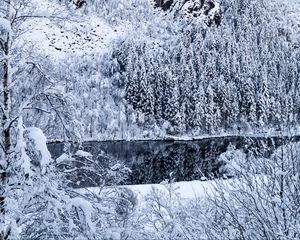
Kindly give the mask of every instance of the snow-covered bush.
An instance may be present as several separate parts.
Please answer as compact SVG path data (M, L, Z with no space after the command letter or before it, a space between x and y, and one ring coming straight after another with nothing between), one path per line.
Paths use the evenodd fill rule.
M241 150L236 150L234 146L233 145L229 145L227 151L223 153L218 157L218 161L221 165L219 169L220 176L225 178L237 176L237 174L245 164L247 160L246 158L246 154Z
M220 182L215 189L216 192L210 196L209 204L207 204L207 212L202 215L209 214L204 219L207 237L209 239L296 239L300 237L300 222L299 218L300 196L299 188L300 184L300 153L300 143L289 143L277 149L269 160L259 161L265 171L263 174L257 174L248 170L247 172L241 170L238 178L231 179L229 182ZM251 164L258 164L257 161Z
M94 209L84 197L72 196L70 195L64 185L63 177L57 171L46 145L46 138L40 129L36 128L24 128L20 118L18 128L18 137L14 154L10 155L10 160L16 163L8 166L7 172L9 179L7 183L4 187L5 191L5 224L0 228L5 229L3 237L10 239L28 238L33 239L47 238L48 239L55 239L60 237L64 239L72 237L76 232L82 236L90 236L92 220L92 211ZM81 223L79 217L75 212L80 210L83 218ZM80 206L79 202L83 203Z
M199 200L194 201L188 200L184 200L176 191L177 189L173 183L167 183L165 182L161 184L166 188L160 189L153 187L140 203L132 217L130 222L131 224L131 228L126 229L125 234L129 239L139 240L140 239L150 240L155 239L169 240L194 239L205 239L205 231L203 221L202 209L204 205L205 201Z
M21 120L19 120L19 128L18 139L16 147L16 153L12 156L14 161L18 163L9 167L6 173L10 176L8 184L4 186L5 196L5 223L1 225L1 229L5 229L3 239L45 239L101 239L111 231L117 227L122 230L126 227L135 208L136 204L136 197L130 190L124 189L112 189L108 191L100 186L98 190L94 191L84 190L74 190L67 185L69 181L65 178L66 174L61 173L57 167L57 163L53 161L46 145L46 138L40 129L32 127L30 128L23 128ZM64 161L76 161L72 158L65 155L59 159L60 165ZM97 168L88 168L90 176L95 173L100 174ZM77 154L87 158L91 155L78 150ZM116 171L122 166L116 166L110 171ZM105 178L104 174L100 177ZM67 169L68 172L73 169Z
M77 188L94 187L113 186L125 184L129 176L131 171L125 164L119 161L114 158L101 153L95 156L85 151L79 150L74 154L71 153L70 149L65 149L63 154L56 159L56 166L65 176L68 181L68 185Z
M300 235L299 209L300 205L299 191L300 181L300 143L288 143L275 151L269 159L265 159L252 157L247 159L247 164L236 160L244 158L245 154L231 148L223 157L235 161L234 167L235 177L226 180L216 179L210 183L201 197L193 199L185 199L177 194L173 184L166 184L166 191L153 188L145 198L142 204L132 216L131 220L132 228L125 231L129 239L231 239L298 239Z

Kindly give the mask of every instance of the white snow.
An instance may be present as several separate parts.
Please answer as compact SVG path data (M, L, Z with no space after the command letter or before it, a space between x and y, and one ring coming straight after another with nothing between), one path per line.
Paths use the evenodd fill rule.
M233 180L229 179L225 180L221 180L201 181L197 180L193 181L186 181L171 183L173 185L171 186L170 183L152 184L130 185L117 186L117 188L127 188L133 191L137 196L139 203L143 204L146 195L150 193L153 188L154 188L168 195L168 189L171 187L174 191L174 192L182 201L186 201L205 197L214 193L217 185L221 183L227 186L230 186L230 184ZM92 187L87 190L95 193L99 193L99 187ZM110 191L110 189L115 187L106 187L104 191L101 188L103 194ZM78 191L86 191L82 189Z
M32 140L34 141L35 147L41 154L41 158L40 162L42 170L45 171L45 167L51 162L51 155L47 148L47 140L45 136L40 128L32 127L28 127L30 128L26 128L26 130L28 133L28 137Z
M16 149L20 152L21 156L21 165L26 175L27 173L29 176L33 175L33 172L30 167L31 167L31 160L28 156L25 149L26 147L26 143L24 139L24 133L23 120L21 116L18 121L18 135Z
M84 214L84 220L87 224L90 229L91 232L95 232L95 227L92 221L92 214L94 211L92 204L88 201L84 199L79 197L74 197L76 198L72 198L69 204L69 207L70 209L74 206L82 210Z
M230 179L218 179L206 181L195 180L193 181L184 181L171 183L163 182L160 184L152 184L130 185L125 185L114 187L106 187L104 188L92 187L85 189L84 188L76 190L82 193L86 191L105 196L106 194L110 193L112 189L117 188L127 188L133 192L137 196L138 202L138 208L141 208L145 204L147 197L153 190L153 189L158 191L163 194L170 195L170 189L172 189L172 195L176 196L179 201L183 203L189 203L189 201L196 200L204 199L208 197L217 196L220 194L220 189L225 192L240 188L240 187L246 183L239 182L241 181L237 178ZM268 180L265 175L253 175L252 181L258 184L266 184ZM247 185L243 186L247 188Z
M58 163L61 163L65 161L66 160L70 159L70 157L65 153L64 152L61 156L56 159L57 164Z
M91 156L93 155L88 152L86 152L82 150L78 150L75 154L76 156L83 157L93 157Z
M190 181L188 182L184 181L180 182L172 183L172 188L176 190L175 191L182 200L195 199L203 197L208 193L210 193L215 185L214 181L198 181L194 180L196 181ZM130 185L124 186L136 193L139 199L142 199L150 192L152 188L155 188L161 191L168 193L168 188L167 188L169 184L146 184L142 185Z
M29 42L37 52L44 54L49 58L55 61L60 60L60 61L77 56L81 56L90 55L96 57L100 54L103 54L110 50L111 43L116 39L121 38L125 33L123 26L113 26L108 24L104 19L97 17L83 17L75 21L63 21L59 24L45 18L34 19L27 21L23 28L31 29L21 37Z
M111 135L107 136L93 137L94 138L85 137L83 141L102 141L113 140L120 141L118 140L135 141L150 141L154 140L163 141L185 141L202 140L215 138L236 137L258 138L260 137L265 138L270 137L268 138L277 137L289 137L296 136L300 135L300 126L296 129L292 130L284 130L280 132L271 130L263 132L255 133L240 133L232 132L216 134L212 134L194 135L190 134L176 135L169 135L163 133L159 135L155 135L148 137L144 137L144 134L137 134L133 136L129 136L125 139L121 137L112 137ZM51 139L51 141L61 141L61 139Z
M0 37L2 33L3 34L11 32L11 25L10 21L2 17L0 17Z

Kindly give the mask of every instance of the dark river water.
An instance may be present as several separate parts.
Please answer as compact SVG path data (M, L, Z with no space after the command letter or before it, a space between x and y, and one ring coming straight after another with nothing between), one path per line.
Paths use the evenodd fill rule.
M275 137L268 138L258 137L235 137L228 137L208 138L199 140L183 141L95 141L84 142L81 146L72 143L69 151L74 157L75 161L59 167L70 172L70 184L76 187L86 187L104 185L142 184L159 183L165 180L181 181L198 180L205 180L220 177L219 171L221 164L218 160L219 155L227 150L229 145L233 145L237 149L243 150L246 154L250 151L256 155L261 156L268 157L275 149L286 141L300 141L300 137L287 138ZM48 147L54 159L64 153L64 143L49 143ZM92 155L91 159L87 160L83 157L74 155L78 149L91 153Z

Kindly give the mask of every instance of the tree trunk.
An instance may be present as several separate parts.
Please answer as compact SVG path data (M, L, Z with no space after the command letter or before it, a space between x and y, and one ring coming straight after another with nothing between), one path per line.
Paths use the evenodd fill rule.
M1 131L2 142L3 158L1 162L0 169L1 170L0 177L0 183L2 186L0 194L0 212L1 216L0 223L1 224L5 223L5 187L8 179L7 168L9 163L8 159L9 159L10 150L11 146L10 121L10 92L9 88L10 84L10 72L9 74L10 67L9 58L10 48L10 44L11 38L10 33L7 33L6 39L2 42L1 46L4 57L4 60L2 64L3 71L2 84L2 89L3 93L2 100L2 126L1 124L2 132ZM5 239L7 234L5 234L4 229L1 229L0 236L1 239ZM9 15L9 10L10 2L8 0L7 19Z
M8 123L9 119L9 110L10 103L9 105L10 100L9 83L9 60L7 56L3 64L3 73L4 71L3 80L3 105L4 109L2 123L2 129L3 133L2 133L4 156L6 160L9 153L10 145L10 129L7 123ZM7 41L4 46L5 50L5 55L8 56L9 52L9 37L8 35L7 40Z

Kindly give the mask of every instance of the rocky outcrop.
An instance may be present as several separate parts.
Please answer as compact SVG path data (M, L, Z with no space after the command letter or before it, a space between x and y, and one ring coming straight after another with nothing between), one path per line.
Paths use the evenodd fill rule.
M164 11L168 11L172 12L177 16L184 16L190 19L201 19L205 21L209 26L213 24L220 25L221 21L221 11L218 3L213 0L153 0L153 1L155 7L163 9Z
M153 3L154 1L154 6L157 7L161 8L165 11L170 10L172 7L173 6L174 0L154 0Z

